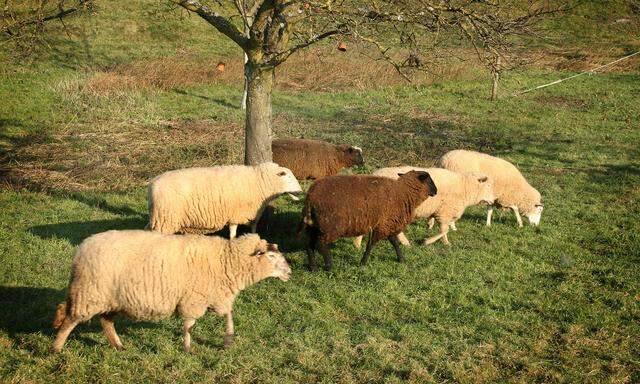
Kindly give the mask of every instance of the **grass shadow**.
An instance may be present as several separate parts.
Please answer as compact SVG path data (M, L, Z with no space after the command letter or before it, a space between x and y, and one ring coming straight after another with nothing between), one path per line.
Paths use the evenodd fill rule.
M57 196L71 199L89 206L97 208L103 211L119 215L130 216L137 215L142 216L145 221L146 219L147 212L139 212L127 206L117 206L110 203L103 197L99 197L97 196L71 192L72 193L56 193Z
M265 239L271 243L277 243L281 252L296 252L305 249L306 243L306 238L303 233L299 238L296 233L301 219L299 211L281 211L269 205L265 211L258 225L258 233Z
M173 92L181 95L194 97L213 102L220 105L224 107L235 109L240 109L239 105L233 104L221 99L218 99L207 96L186 91L186 90L176 88L172 90Z
M7 332L11 338L15 338L16 334L23 333L30 333L40 331L45 331L45 333L54 333L51 324L57 304L63 301L65 297L64 291L49 288L0 286L0 305L3 309L0 312L0 329Z
M118 229L118 230L129 229L143 229L147 223L146 218L138 217L131 218L72 222L53 224L48 224L35 226L28 229L29 232L43 239L50 239L61 238L69 240L71 244L76 245L80 244L83 240L91 235L109 230Z

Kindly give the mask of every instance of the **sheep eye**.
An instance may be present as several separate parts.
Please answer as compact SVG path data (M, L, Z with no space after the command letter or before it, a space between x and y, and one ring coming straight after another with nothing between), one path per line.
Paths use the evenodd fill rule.
M277 175L281 177L286 175L286 173L287 172L283 171L277 174Z

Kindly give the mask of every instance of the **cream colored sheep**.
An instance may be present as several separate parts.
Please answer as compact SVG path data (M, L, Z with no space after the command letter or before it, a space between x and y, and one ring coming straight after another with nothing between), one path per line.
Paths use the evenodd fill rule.
M149 229L167 234L196 231L205 232L214 232L229 225L230 238L234 238L238 225L252 223L252 232L256 233L256 227L262 213L269 202L284 193L302 193L302 188L291 171L274 163L264 163L257 166L222 166L206 168L190 168L171 171L161 174L151 181L148 190L148 201L150 214Z
M438 166L457 172L477 172L485 174L493 181L496 198L494 205L489 207L487 215L486 225L490 227L493 211L493 206L510 209L514 212L519 227L523 226L520 213L526 216L534 227L539 225L543 208L540 193L530 185L517 168L508 161L492 156L474 151L462 150L453 150L442 156L438 161Z
M424 244L430 244L440 239L446 244L450 244L447 235L449 228L456 230L455 221L461 217L464 211L468 206L483 203L491 203L494 199L492 188L492 183L485 175L474 173L467 173L461 174L438 168L422 168L409 166L383 168L373 172L373 175L397 179L399 174L403 174L412 170L429 172L438 190L435 196L427 198L414 212L414 217L430 219L429 228L433 227L434 219L440 223L440 230L439 234L424 240ZM402 232L398 237L403 244L409 245L409 241ZM362 236L354 240L356 247L360 247Z
M87 321L96 315L100 315L102 328L111 345L119 350L123 346L114 328L113 314L122 313L136 320L155 321L177 313L183 318L184 350L190 351L190 330L197 320L210 308L220 315L226 315L227 329L224 340L226 346L232 344L234 332L232 310L234 299L241 290L265 278L276 277L284 281L289 279L291 270L275 244L269 244L254 233L230 240L214 236L190 235L168 235L155 232L136 230L113 231L93 235L82 242L77 249L73 262L67 300L58 306L53 326L59 329L51 350L57 353L61 350L68 336L77 324Z

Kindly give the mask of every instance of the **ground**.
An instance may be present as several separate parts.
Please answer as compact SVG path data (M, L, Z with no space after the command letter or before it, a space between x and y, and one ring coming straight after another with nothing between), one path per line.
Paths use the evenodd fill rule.
M54 331L50 326L56 304L64 300L74 248L89 235L110 229L143 228L147 219L145 181L164 170L187 166L232 163L242 160L241 80L233 75L201 70L196 77L184 73L217 61L200 60L197 49L183 61L171 58L92 57L103 62L84 68L85 59L59 54L70 66L54 64L15 67L0 80L0 176L0 379L7 382L396 382L640 382L640 373L640 151L640 76L637 69L589 76L517 97L510 93L572 74L550 69L527 69L506 74L501 101L489 102L487 76L475 72L409 86L389 79L383 88L362 77L362 87L333 85L329 76L311 76L293 66L286 68L274 100L274 127L277 137L301 136L357 145L364 149L366 165L349 172L367 173L378 167L403 164L428 165L449 149L468 148L489 152L512 161L542 194L545 207L540 228L516 228L514 216L506 212L497 214L492 228L485 228L483 208L470 208L450 237L452 245L418 246L427 231L425 222L412 223L407 232L414 245L406 250L406 262L397 264L391 244L378 243L368 266L359 267L360 253L347 238L335 243L333 272L310 272L304 267L304 240L294 235L302 204L279 198L272 227L260 229L262 236L280 245L294 270L290 282L267 280L244 291L235 303L236 344L223 350L224 319L208 313L193 329L194 354L182 353L180 321L174 317L158 323L134 323L121 317L115 321L126 349L120 353L109 346L96 319L75 329L61 355L49 354ZM163 34L163 30L147 28L144 33ZM319 69L332 70L333 61Z

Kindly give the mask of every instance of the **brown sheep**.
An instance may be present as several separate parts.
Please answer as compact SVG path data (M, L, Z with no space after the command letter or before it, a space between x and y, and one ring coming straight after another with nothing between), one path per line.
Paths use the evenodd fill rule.
M405 260L397 237L412 220L414 210L430 196L435 196L437 189L428 173L421 171L410 171L396 180L384 177L365 175L343 175L331 176L315 182L309 190L302 213L303 219L300 230L306 230L308 237L307 249L309 269L316 270L314 255L316 248L323 255L326 271L332 268L332 258L329 248L330 244L342 237L351 237L369 234L367 245L361 261L362 266L366 264L373 245L381 239L388 239L394 247L399 262Z
M363 165L362 149L344 144L342 145L334 145L324 141L305 139L277 139L272 142L273 161L283 167L289 168L298 180L318 179L337 174L342 168Z

